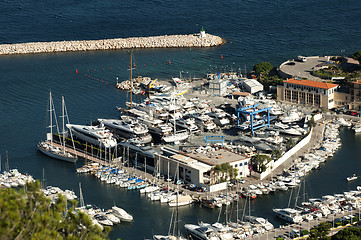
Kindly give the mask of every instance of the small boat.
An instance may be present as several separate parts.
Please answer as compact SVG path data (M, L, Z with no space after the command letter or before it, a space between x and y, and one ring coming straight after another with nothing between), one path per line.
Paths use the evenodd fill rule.
M357 174L353 174L352 176L347 177L347 181L349 182L357 179L359 177L355 175Z
M116 206L114 206L113 205L112 210L113 215L120 219L122 221L129 222L133 221L133 217L123 209Z

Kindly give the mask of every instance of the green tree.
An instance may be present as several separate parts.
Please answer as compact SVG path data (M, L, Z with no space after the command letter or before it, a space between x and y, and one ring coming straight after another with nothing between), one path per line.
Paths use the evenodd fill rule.
M272 151L271 156L273 157L271 158L278 159L282 156L282 151L280 149L276 148Z
M331 237L331 240L357 240L361 239L361 228L357 227L349 227L342 230L341 230L337 233Z
M270 162L272 159L267 155L257 154L251 158L252 168L255 172L259 172L260 173L265 171L266 169L266 164Z
M253 70L254 70L256 74L261 75L265 75L269 73L273 68L274 70L274 66L269 62L260 62L262 63L257 63L257 64L253 66Z
M76 201L71 202L71 207L67 209L67 202L66 198L60 195L57 201L53 204L40 190L40 181L27 184L26 188L17 190L13 189L0 189L0 233L1 239L7 240L8 239L106 239L110 229L107 227L103 233L97 226L94 226L88 216L81 212L75 211Z
M358 51L354 53L353 52L352 58L356 59L357 60L361 63L361 50Z
M309 239L312 240L316 239L320 239L324 240L331 239L328 235L331 227L332 227L332 224L328 222L322 222L317 226L312 229L311 228Z

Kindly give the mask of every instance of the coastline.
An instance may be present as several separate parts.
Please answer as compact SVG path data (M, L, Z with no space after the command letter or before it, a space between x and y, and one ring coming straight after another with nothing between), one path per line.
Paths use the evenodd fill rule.
M201 37L201 35L197 33L198 34L178 35L169 35L145 37L118 38L112 39L90 40L64 41L42 42L35 42L11 44L0 44L0 55L29 54L41 53L62 52L90 51L101 50L116 50L123 49L146 48L174 48L197 47L209 47L218 46L224 44L225 40L218 36L207 34Z

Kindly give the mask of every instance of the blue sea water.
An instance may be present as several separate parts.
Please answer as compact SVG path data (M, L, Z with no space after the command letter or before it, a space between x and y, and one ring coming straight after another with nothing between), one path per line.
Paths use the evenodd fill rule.
M197 33L203 26L209 34L219 35L228 41L224 46L210 48L170 49L134 49L135 75L139 75L162 79L178 76L181 71L184 76L202 76L208 72L214 72L234 70L249 71L257 62L268 61L277 66L284 61L300 55L348 55L361 49L361 4L355 0L345 1L282 1L278 0L212 1L173 1L165 0L147 1L143 0L125 1L38 1L30 0L14 1L2 0L0 4L0 43L93 39ZM115 203L131 212L135 218L135 223L116 226L111 234L111 239L142 239L150 237L154 233L167 233L172 209L157 203L151 203L136 192L123 191L113 186L105 185L89 176L76 175L74 165L47 158L38 152L35 147L36 143L45 137L48 94L52 90L57 110L60 114L60 97L65 96L71 123L87 124L99 118L118 117L115 106L124 106L127 94L114 88L117 76L121 81L129 77L128 67L130 55L128 50L67 53L18 55L14 56L0 56L0 152L4 161L5 151L9 152L9 165L40 179L44 168L47 184L75 190L78 194L78 183L81 182L86 203L93 203L104 208L109 208ZM357 146L361 143L361 139L347 130L342 130L343 147L321 170L310 174L306 179L312 187L309 191L316 196L344 191L357 185L357 181L348 185L343 180L360 166L360 159ZM289 193L281 193L274 196L266 196L251 203L255 214L262 215L279 224L272 214L272 207L286 206ZM196 206L181 208L182 223L195 223L199 220L215 222L219 213Z

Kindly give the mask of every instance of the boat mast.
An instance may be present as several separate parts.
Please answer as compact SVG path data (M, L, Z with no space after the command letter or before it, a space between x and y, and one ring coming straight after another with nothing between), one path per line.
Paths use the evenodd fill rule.
M79 187L80 195L79 193L80 199L80 206L83 207L85 206L84 200L81 187L81 183L79 183Z
M130 51L131 56L130 65L130 82L131 86L130 95L130 109L132 109L132 95L133 87L132 72L132 52L133 50Z
M63 96L64 106L64 112L67 119L67 123L70 124L70 123L67 110L65 103L64 97ZM76 148L75 150L75 145L72 132L70 128L69 131L73 147L75 153ZM65 147L65 143L64 141L64 145Z
M51 146L53 146L53 133L52 129L53 125L52 120L53 119L52 114L52 103L53 105L52 99L52 95L50 90L49 106L50 118L50 138Z
M63 152L65 156L65 114L64 116L65 112L64 105L65 105L64 101L64 97L62 95L62 127L63 143Z

